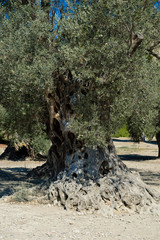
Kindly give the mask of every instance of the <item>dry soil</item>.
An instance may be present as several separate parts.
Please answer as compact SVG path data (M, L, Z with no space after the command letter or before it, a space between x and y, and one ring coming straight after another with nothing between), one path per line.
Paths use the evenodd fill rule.
M21 182L26 182L25 175L29 169L41 164L44 162L34 162L29 160L25 161L12 161L0 160L0 240L46 240L50 239L55 240L77 240L81 239L86 240L160 240L160 216L151 213L139 214L129 214L119 213L112 216L106 216L102 213L96 214L84 214L71 211L67 211L60 207L56 207L49 204L17 203L6 202L5 195L10 195L16 186L21 185ZM139 144L132 142L130 139L123 138L119 139L113 139L120 157L129 168L140 173L144 181L160 193L160 159L156 158L158 150L155 142L143 142ZM0 145L1 152L3 152L5 146ZM30 182L30 186L36 184L36 182Z

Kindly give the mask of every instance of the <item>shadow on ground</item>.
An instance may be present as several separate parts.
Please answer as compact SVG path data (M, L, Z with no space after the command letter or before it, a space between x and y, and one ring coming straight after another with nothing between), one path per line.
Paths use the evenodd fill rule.
M113 138L113 140L112 138L113 142L135 142L133 140L127 139L119 139L115 138L117 139Z
M113 140L112 138L113 142L123 142L121 143L126 142L127 142L130 143L128 142L135 143L139 143L137 142L136 142L130 139L117 139L113 138ZM157 145L157 141L144 141L144 143Z
M158 158L154 156L150 156L135 154L125 154L123 155L118 155L121 160L126 161L144 161L151 160L155 160Z
M158 172L148 171L144 170L146 171L139 170L136 168L130 168L131 171L136 171L137 173L137 170L145 183L151 186L160 186L160 173Z
M21 186L22 182L23 183L29 187L32 187L37 185L44 182L43 181L43 180L36 179L32 180L34 179L31 180L27 178L27 173L31 170L26 168L20 167L22 168L8 168L0 169L0 198L2 198L4 196L9 196L13 194L15 190L16 187Z

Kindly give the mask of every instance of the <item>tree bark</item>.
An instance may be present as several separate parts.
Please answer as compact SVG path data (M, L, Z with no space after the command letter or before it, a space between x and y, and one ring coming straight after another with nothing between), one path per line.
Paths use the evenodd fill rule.
M0 155L0 159L13 160L21 160L27 158L25 157L29 157L28 149L24 146L23 146L17 150L15 149L16 148L10 145L8 145L4 152Z

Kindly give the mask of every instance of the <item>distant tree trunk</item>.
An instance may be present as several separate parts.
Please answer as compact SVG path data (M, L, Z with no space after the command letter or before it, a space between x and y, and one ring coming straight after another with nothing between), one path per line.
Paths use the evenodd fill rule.
M28 149L24 146L23 146L17 150L17 149L9 144L2 154L0 155L0 159L11 160L23 160L21 159L25 160L25 158L29 156L29 154Z
M156 134L156 138L158 146L158 157L160 157L160 131Z

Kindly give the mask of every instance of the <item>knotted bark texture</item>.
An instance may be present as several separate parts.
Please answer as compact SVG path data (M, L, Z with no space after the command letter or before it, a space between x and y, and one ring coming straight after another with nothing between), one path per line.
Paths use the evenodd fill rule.
M132 173L116 156L113 150L111 152L109 147L105 149L94 149L96 150L87 149L84 153L79 151L75 154L67 156L65 162L65 170L60 172L56 181L51 183L49 190L49 198L51 202L56 205L62 205L67 209L74 209L78 211L88 211L92 212L97 211L101 211L104 215L113 214L114 211L142 212L151 211L160 214L160 210L158 204L160 198L157 193L151 190L141 179L138 173Z

